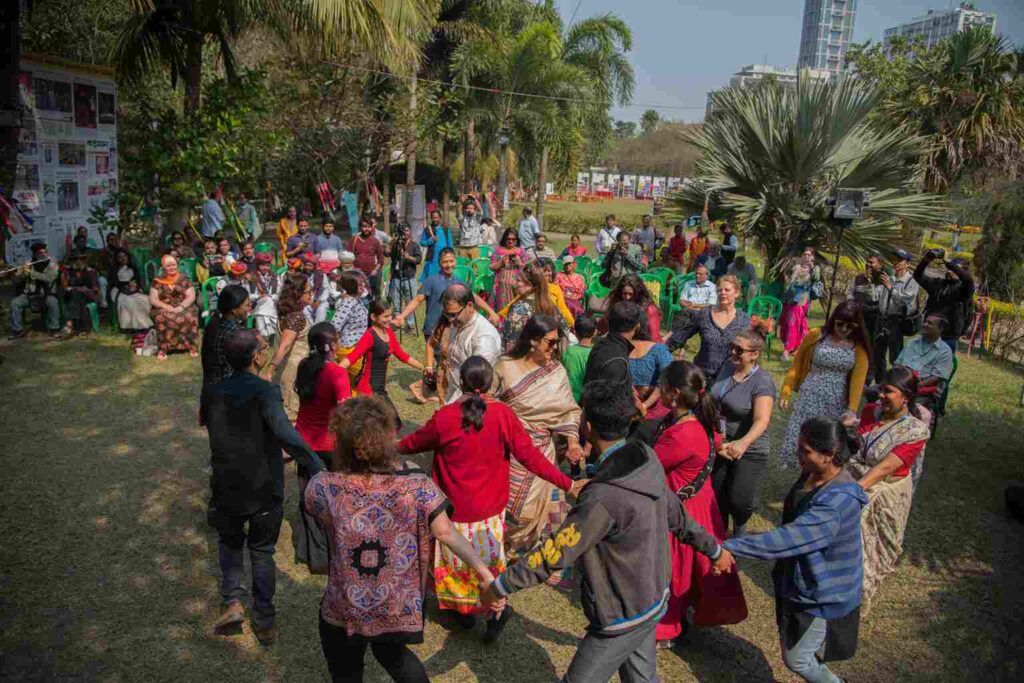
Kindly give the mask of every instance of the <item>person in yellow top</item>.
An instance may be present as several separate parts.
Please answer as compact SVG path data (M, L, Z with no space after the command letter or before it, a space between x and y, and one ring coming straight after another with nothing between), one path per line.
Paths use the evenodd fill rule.
M786 431L779 460L783 468L797 465L797 446L801 425L813 416L837 420L847 411L858 412L871 355L870 339L864 323L861 306L850 299L840 303L832 313L824 327L809 331L797 351L782 387L779 404L783 410L789 409L792 392L799 392Z
M575 320L566 303L564 293L558 285L554 283L554 267L552 262L546 259L542 259L538 262L541 263L543 268L544 273L548 281L547 291L548 297L571 329L575 325ZM498 316L503 319L507 317L509 310L513 303L520 300L524 295L519 294L501 309L498 312Z
M281 245L281 254L285 252L288 239L293 235L297 233L297 210L295 206L290 206L287 211L287 215L280 220L277 229L277 236Z

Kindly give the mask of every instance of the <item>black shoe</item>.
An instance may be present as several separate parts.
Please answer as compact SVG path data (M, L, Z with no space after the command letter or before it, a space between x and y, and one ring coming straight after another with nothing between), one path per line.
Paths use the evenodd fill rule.
M507 605L498 618L493 618L488 620L483 638L483 643L493 643L497 641L508 622L512 613L512 607Z
M476 616L471 614L464 614L456 612L453 612L453 618L459 627L465 630L470 630L476 627L477 620Z
M18 332L11 332L6 339L11 340L15 340L26 336L27 333L23 330Z

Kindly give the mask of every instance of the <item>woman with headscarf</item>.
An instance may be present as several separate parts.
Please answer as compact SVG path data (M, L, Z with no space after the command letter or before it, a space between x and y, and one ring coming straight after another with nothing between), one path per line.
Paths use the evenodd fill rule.
M194 306L196 295L193 285L187 276L178 270L177 260L168 254L161 258L163 275L154 279L149 295L149 300L152 307L159 350L157 356L158 360L165 360L169 351L188 351L192 357L198 356L198 320Z

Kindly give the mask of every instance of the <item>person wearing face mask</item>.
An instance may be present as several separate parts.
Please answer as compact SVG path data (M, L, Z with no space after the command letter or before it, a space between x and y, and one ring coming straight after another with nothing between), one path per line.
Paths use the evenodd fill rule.
M424 266L420 274L419 280L423 281L441 271L440 262L441 253L448 249L452 249L454 244L451 229L442 225L442 214L435 209L430 214L430 223L422 229L418 244L425 250L424 259Z
M481 356L493 364L498 358L502 350L501 337L498 331L475 307L473 294L465 284L453 283L447 287L440 299L441 313L451 327L446 353L447 361L447 393L445 403L452 403L461 396L459 376L462 363L471 356Z
M780 336L784 344L783 360L789 361L808 333L807 316L811 301L820 296L822 281L820 267L815 264L816 250L812 247L808 247L803 250L800 258L785 274L784 292L782 296L783 308L779 322Z
M869 365L872 344L866 333L860 306L848 299L838 305L822 328L810 331L801 344L785 377L779 404L783 411L788 410L793 392L799 392L786 431L779 457L780 465L784 468L796 465L797 445L801 424L808 419L815 416L838 418L846 411L856 411L859 406Z
M36 243L31 248L31 265L25 264L13 274L16 295L11 302L10 318L11 332L8 339L16 339L25 335L23 324L24 309L31 308L44 311L46 327L54 339L62 339L63 335L60 328L60 304L56 295L60 268L56 261L49 258L46 244Z
M190 279L178 270L177 261L172 256L164 255L161 260L163 275L154 279L149 294L159 349L157 356L158 360L165 360L169 351L187 350L193 358L199 355L198 344L198 321L194 307L196 292Z
M878 402L866 404L862 412L858 428L864 444L845 467L867 494L869 502L861 519L861 529L864 547L864 582L863 593L866 613L875 594L894 569L900 555L914 489L911 473L917 461L923 454L930 432L928 427L931 417L929 412L916 404L919 382L916 374L909 368L897 366L879 379L880 392Z
M851 456L860 450L861 441L854 428L832 418L812 417L801 425L798 443L798 454L801 473L784 501L781 527L765 533L729 539L721 545L737 557L776 561L772 574L776 611L783 662L790 671L811 683L843 683L823 662L853 658L857 647L864 576L862 558L867 539L862 543L861 514L869 499L846 468Z
M557 462L556 452L563 447L567 448L565 455L571 463L579 463L584 455L579 442L580 410L574 400L567 373L557 357L557 350L563 335L559 321L548 315L537 313L526 322L514 344L494 365L495 383L494 395L513 410L532 437L534 445L542 451L547 461L553 464ZM530 548L542 537L558 529L569 508L563 493L547 482L531 474L517 462L511 465L512 477L509 502L506 507L506 545L514 551L521 552ZM556 583L565 577L556 577Z

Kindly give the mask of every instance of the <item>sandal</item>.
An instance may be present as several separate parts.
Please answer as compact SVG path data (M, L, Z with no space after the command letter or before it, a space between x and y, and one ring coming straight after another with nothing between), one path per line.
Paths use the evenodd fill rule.
M156 356L157 360L165 361L167 360L167 356L165 352L159 351Z

